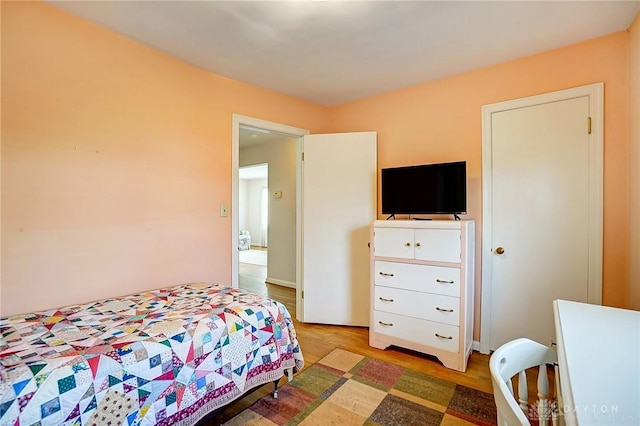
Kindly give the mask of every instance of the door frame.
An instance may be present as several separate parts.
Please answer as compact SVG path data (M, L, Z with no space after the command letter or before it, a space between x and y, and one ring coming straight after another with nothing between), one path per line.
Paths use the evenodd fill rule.
M239 283L238 244L239 222L238 210L239 206L239 178L238 174L239 166L239 144L240 126L247 126L275 132L298 138L297 143L296 168L296 192L297 196L296 205L296 292L297 307L296 314L297 319L302 319L300 281L300 267L302 258L300 242L302 238L300 220L301 166L302 136L311 133L307 130L269 121L232 113L232 149L231 162L232 180L231 235L232 287L238 288Z
M482 239L481 248L482 258L480 352L486 354L490 352L492 283L492 219L492 135L491 118L494 113L587 96L589 97L589 114L591 121L591 132L589 136L589 218L589 260L588 283L588 303L602 304L602 262L603 240L603 136L604 113L603 109L604 83L600 82L588 85L527 97L482 106L482 174L483 178L482 191Z

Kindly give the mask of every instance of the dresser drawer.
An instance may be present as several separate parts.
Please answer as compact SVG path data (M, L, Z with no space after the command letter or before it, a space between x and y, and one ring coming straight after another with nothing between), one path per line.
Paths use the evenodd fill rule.
M445 296L426 293L419 293L412 291L405 290L380 286L375 286L374 293L374 306L375 310L398 314L411 317L429 320L452 325L459 325L460 310L459 312L460 299L455 297Z
M382 261L375 261L374 270L375 275L374 280L375 285L379 285L423 292L439 294L456 297L460 296L460 268L434 266Z
M381 312L376 310L373 316L374 320L372 325L375 332L393 337L444 350L456 353L459 351L459 328L456 326L418 319L385 312Z

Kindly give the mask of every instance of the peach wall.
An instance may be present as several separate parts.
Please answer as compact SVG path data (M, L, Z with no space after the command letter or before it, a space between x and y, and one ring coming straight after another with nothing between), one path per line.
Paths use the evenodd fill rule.
M328 123L332 125L331 131L357 131L376 130L378 134L378 167L385 167L457 160L467 160L469 185L468 192L468 219L475 219L478 236L476 243L476 317L474 339L479 338L481 274L481 157L482 144L481 127L481 106L487 104L603 81L605 85L604 210L604 249L603 304L615 306L626 306L628 302L627 285L628 280L629 208L628 196L629 192L629 104L628 33L619 32L607 36L564 48L392 92L333 108L330 112Z
M2 2L2 273L0 316L42 309L189 281L231 282L231 217L219 217L219 204L231 204L231 126L233 113L269 120L318 132L324 126L325 108L208 73L39 2Z
M1 150L2 140L1 136L2 134L2 119L1 121L2 113L1 103L2 95L2 85L0 80L0 225L2 222L2 211L1 207L2 187L1 183L2 169L2 148ZM2 243L2 226L0 226L0 312L1 314L2 298L2 288L1 284L2 268ZM2 44L0 41L0 71L2 68ZM0 4L0 35L2 30L2 8Z
M377 130L379 167L465 159L469 161L469 218L477 219L481 231L481 105L595 82L605 81L605 179L604 304L623 307L629 303L629 174L630 140L629 80L636 97L631 112L638 117L638 18L629 33L621 32L576 45L328 109L208 73L38 2L1 2L2 46L2 206L1 289L0 316L189 281L230 281L230 218L219 218L219 203L231 204L231 113L237 113L319 132ZM631 130L636 153L630 162L637 170L638 125ZM478 290L481 270L476 271Z
M630 268L629 291L630 307L640 311L640 13L638 13L629 31L630 43L630 121L631 161L630 168L631 174L630 187Z

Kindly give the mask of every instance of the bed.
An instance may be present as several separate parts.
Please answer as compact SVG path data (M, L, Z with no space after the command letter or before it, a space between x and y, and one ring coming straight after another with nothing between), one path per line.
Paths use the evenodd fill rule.
M251 388L280 379L284 374L301 369L304 363L290 314L284 304L244 290L202 283L179 286L25 315L0 318L0 425L194 425L206 414L238 398Z

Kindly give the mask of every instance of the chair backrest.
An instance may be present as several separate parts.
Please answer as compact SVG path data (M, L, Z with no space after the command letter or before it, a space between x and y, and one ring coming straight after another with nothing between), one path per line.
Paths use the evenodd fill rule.
M489 363L495 402L497 409L499 426L508 425L530 425L527 415L529 406L526 374L525 370L534 367L539 367L537 383L538 388L537 393L538 397L536 417L540 420L540 424L546 424L548 420L552 420L553 414L548 401L548 380L546 364L555 364L557 360L556 352L550 348L541 344L525 338L520 338L502 345L491 355ZM515 398L511 379L518 374L518 402Z

